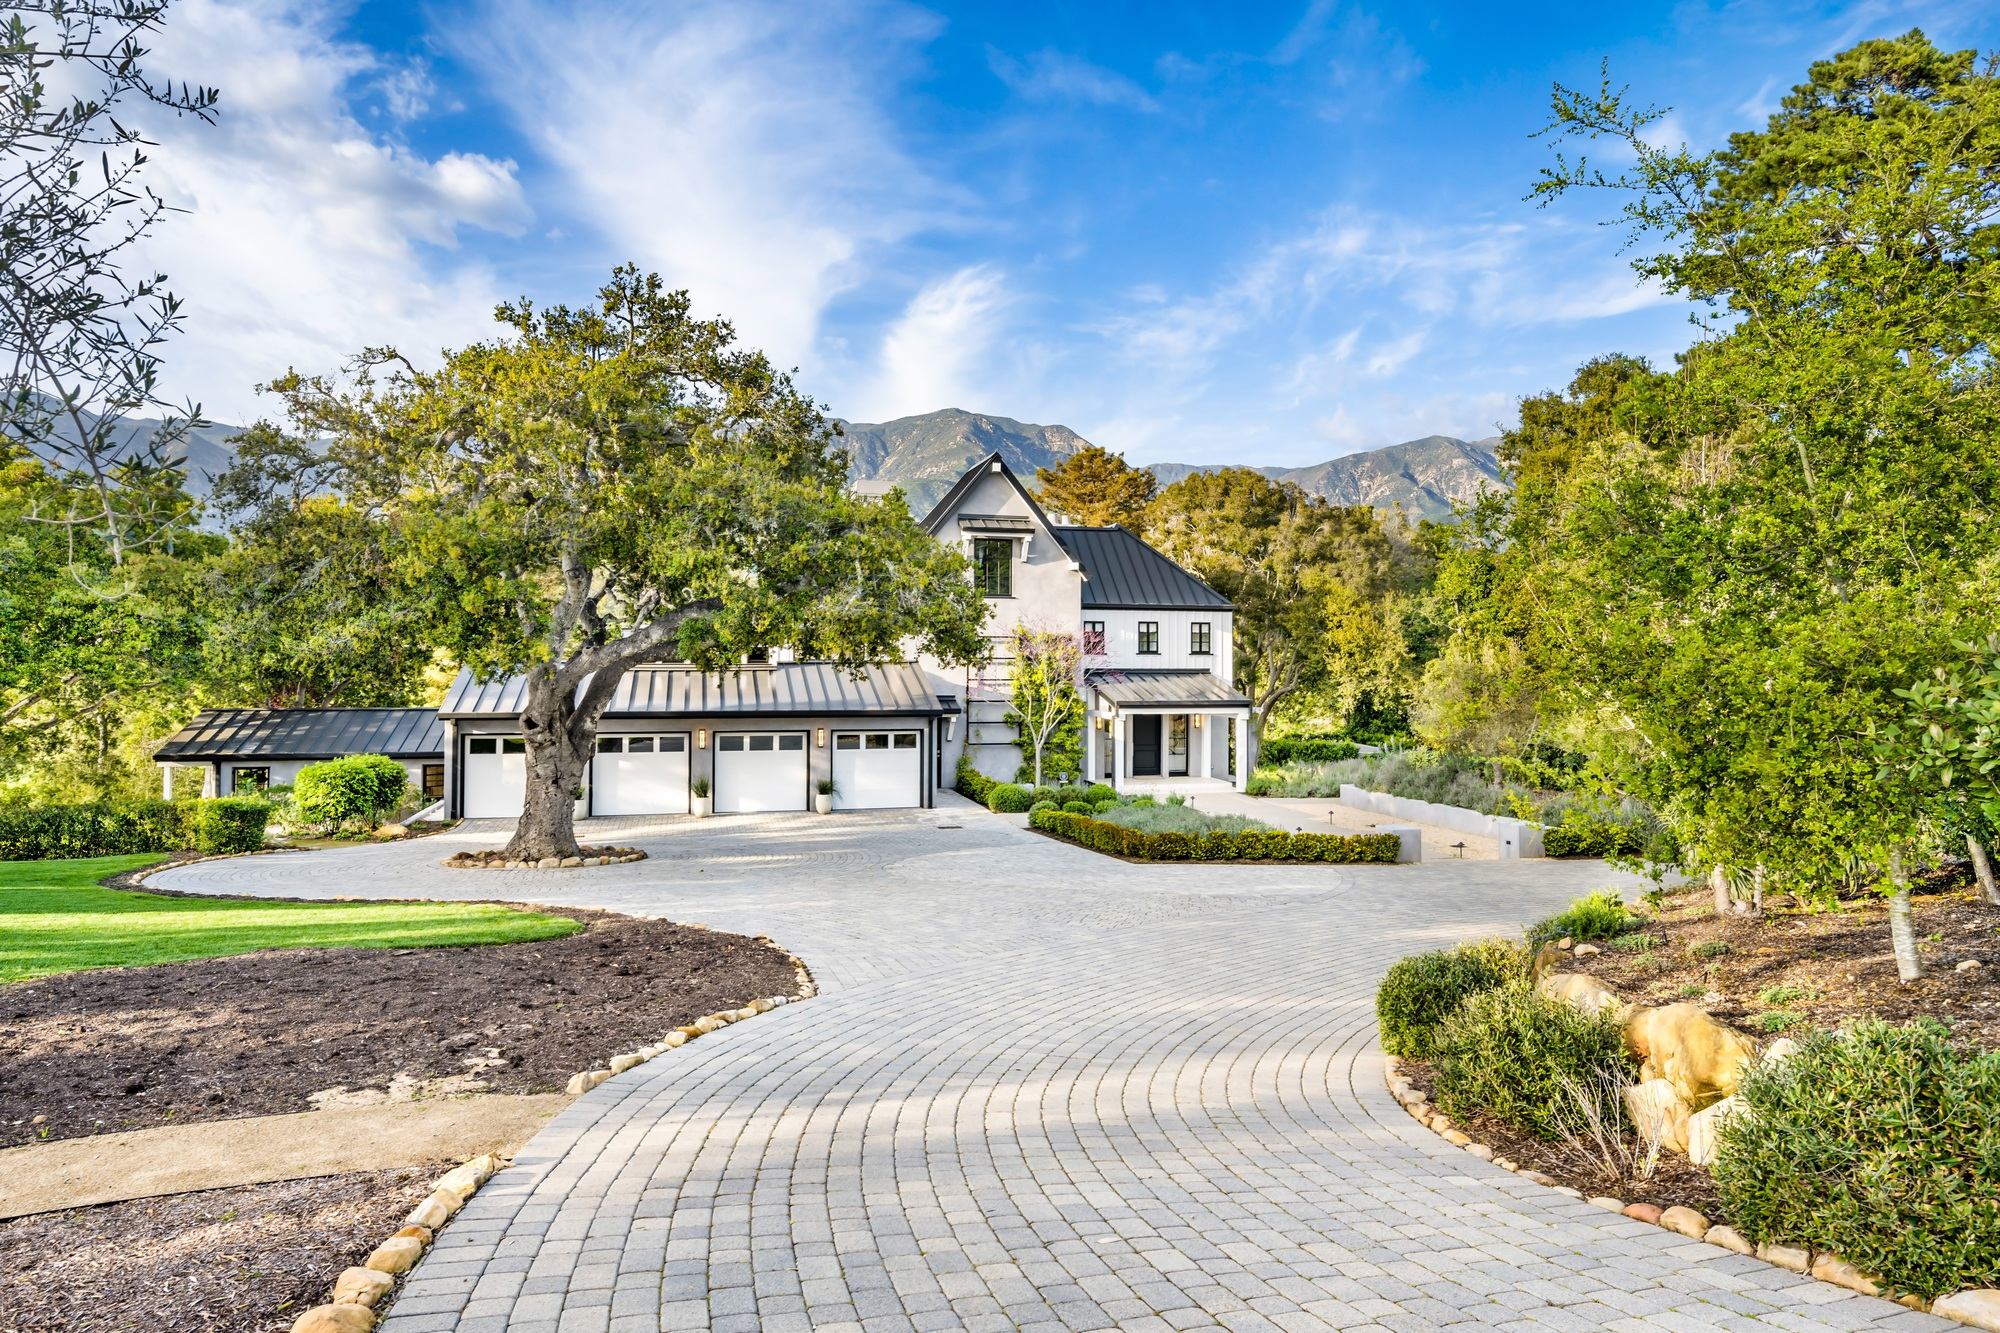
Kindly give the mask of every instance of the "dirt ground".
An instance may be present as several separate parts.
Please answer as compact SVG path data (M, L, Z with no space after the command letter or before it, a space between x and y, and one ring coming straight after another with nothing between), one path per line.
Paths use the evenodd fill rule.
M290 949L178 964L74 973L0 987L0 1147L161 1125L311 1110L313 1093L448 1081L439 1089L515 1093L560 1091L571 1075L710 1012L797 990L794 965L782 950L764 941L684 925L583 910L545 908L585 921L588 928L566 938L501 946L411 949Z
M426 1193L430 1182L450 1163L362 1173L147 1199L0 1222L0 1280L8 1293L0 1309L0 1333L138 1333L164 1329L249 1333L282 1333L301 1311L324 1301L341 1269L360 1262Z
M1628 1000L1653 1005L1692 1000L1717 1018L1762 1039L1840 1025L1843 1020L1872 1015L1900 1023L1926 1013L1949 1023L1957 1040L1986 1050L2000 1049L2000 908L1984 903L1975 888L1955 887L1942 892L1913 894L1913 915L1926 977L1907 986L1900 984L1891 949L1886 904L1879 896L1842 902L1833 910L1815 910L1784 899L1769 903L1764 917L1716 916L1706 890L1683 891L1658 912L1643 908L1653 922L1610 944L1597 956L1569 959L1560 970L1592 974ZM1955 967L1968 959L1982 966L1962 974Z

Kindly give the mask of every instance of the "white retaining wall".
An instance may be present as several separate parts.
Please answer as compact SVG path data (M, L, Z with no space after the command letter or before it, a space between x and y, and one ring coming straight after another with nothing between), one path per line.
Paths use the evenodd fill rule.
M1542 827L1531 822L1485 814L1463 808L1400 797L1372 791L1350 784L1342 784L1339 799L1342 804L1375 813L1495 839L1500 859L1540 858L1544 856Z

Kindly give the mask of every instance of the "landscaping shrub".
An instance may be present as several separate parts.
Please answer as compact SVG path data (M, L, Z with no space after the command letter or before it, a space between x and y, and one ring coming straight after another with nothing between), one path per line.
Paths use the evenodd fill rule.
M1527 957L1520 947L1503 940L1487 940L1463 945L1451 950L1428 952L1401 959L1391 967L1378 988L1376 1003L1382 1048L1391 1055L1427 1060L1431 1057L1433 1032L1468 995L1497 987L1526 973Z
M968 758L961 756L956 769L956 788L963 795L981 804L986 804L993 788L998 784L975 769Z
M1525 934L1531 948L1566 937L1576 940L1611 940L1647 923L1645 918L1634 915L1625 908L1620 894L1616 890L1606 889L1577 900L1564 912L1544 919L1528 927Z
M1260 747L1260 761L1276 765L1293 762L1326 763L1355 759L1359 752L1356 742L1343 737L1311 736L1266 739Z
M987 796L988 808L997 813L1019 813L1028 811L1033 803L1029 789L1015 783L998 783L991 787Z
M1400 840L1395 834L1344 835L1297 833L1252 828L1238 834L1220 830L1203 833L1174 830L1154 832L1063 811L1042 811L1031 814L1030 826L1099 851L1136 859L1214 861L1251 860L1282 860L1329 863L1394 862L1400 848ZM1173 807L1155 807L1161 812L1184 813Z
M1545 854L1550 857L1627 857L1641 855L1646 845L1643 830L1635 826L1612 824L1586 824L1547 829L1543 836Z
M1117 802L1118 797L1116 791L1111 787L1102 783L1093 783L1086 790L1081 799L1094 805L1106 801Z
M204 855L226 855L260 850L264 845L265 831L273 807L267 801L248 798L224 798L196 802L188 825L193 848Z
M104 803L0 808L0 860L20 861L195 850L211 855L261 848L270 805L256 797L176 801L156 800L117 804Z
M1898 1289L1930 1298L1964 1287L2000 1288L2000 1054L1954 1048L1944 1025L1925 1017L1902 1027L1871 1019L1840 1033L1817 1032L1804 1037L1788 1061L1753 1068L1738 1091L1748 1113L1727 1118L1718 1136L1718 1154L1713 1171L1728 1217L1752 1241L1789 1243L1835 1254Z
M1432 1032L1433 1063L1438 1103L1449 1115L1460 1119L1482 1110L1523 1131L1546 1140L1556 1140L1577 1118L1576 1099L1564 1082L1586 1090L1598 1086L1608 1075L1626 1083L1635 1079L1615 1012L1592 1014L1539 992L1524 976L1500 986L1472 993Z
M295 782L291 805L298 820L308 824L336 825L352 820L375 820L401 802L410 786L407 773L400 763L382 755L351 756L303 766Z
M1096 807L1082 800L1071 800L1059 807L1069 813L1080 814L1088 816L1096 814Z
M1052 800L1035 801L1028 809L1031 814L1037 811L1059 809L1060 807Z
M1182 805L1135 804L1104 810L1098 817L1108 822L1150 833L1171 832L1201 834L1216 831L1239 833L1249 830L1268 830L1270 825L1250 817L1238 815L1213 815ZM1090 809L1073 812L1090 814Z
M1277 791L1280 784L1278 779L1271 774L1263 771L1254 772L1246 781L1244 788L1245 794L1252 797L1259 797L1272 795Z

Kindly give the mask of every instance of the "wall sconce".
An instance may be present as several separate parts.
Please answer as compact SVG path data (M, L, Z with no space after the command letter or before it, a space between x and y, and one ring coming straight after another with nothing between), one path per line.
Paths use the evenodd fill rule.
M696 734L696 749L706 749L708 741L708 731L704 728L698 728Z
M1203 719L1204 715L1197 713L1192 716L1192 724L1194 728L1199 729L1203 726Z
M827 741L827 731L823 728L816 729L816 745L820 748L825 748Z

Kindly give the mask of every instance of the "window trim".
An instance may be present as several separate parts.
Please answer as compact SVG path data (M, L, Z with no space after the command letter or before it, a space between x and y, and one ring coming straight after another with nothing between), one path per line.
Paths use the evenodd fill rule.
M1190 655L1199 655L1212 656L1212 622L1190 622Z
M1108 656L1108 638L1106 632L1106 622L1086 620L1082 622L1081 648L1086 656Z
M1160 655L1159 638L1159 621L1137 621L1137 655Z
M1014 595L1012 591L1012 566L1014 562L1014 542L1012 538L977 537L972 539L972 551L975 583L983 597L991 599L1011 599ZM988 559L986 553L996 547L1004 547L1006 553L1004 561L996 565ZM989 576L996 568L1004 574L1004 589L996 592L992 588L993 581Z

